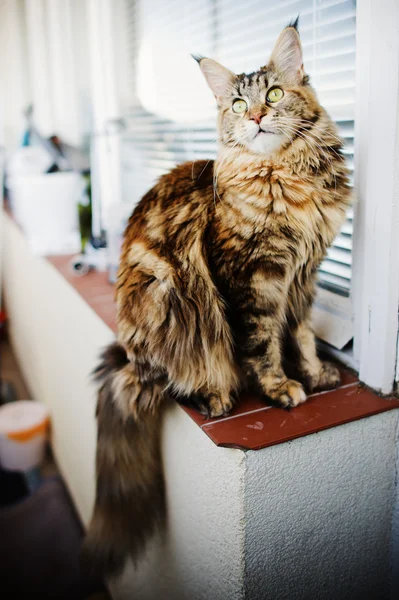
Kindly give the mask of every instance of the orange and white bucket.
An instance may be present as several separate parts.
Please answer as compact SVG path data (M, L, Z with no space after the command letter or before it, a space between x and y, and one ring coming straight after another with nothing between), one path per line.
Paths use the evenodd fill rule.
M0 465L5 469L26 472L40 465L43 460L44 456L49 427L49 416L46 407L39 402L27 400L22 400L8 403L0 407Z

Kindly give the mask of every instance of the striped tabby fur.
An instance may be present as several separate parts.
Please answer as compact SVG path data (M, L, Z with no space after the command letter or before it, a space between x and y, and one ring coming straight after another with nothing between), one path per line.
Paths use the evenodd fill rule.
M97 492L96 504L85 547L86 560L104 573L115 574L121 569L128 554L137 559L148 537L161 522L164 514L162 473L159 443L160 409L169 398L196 406L203 413L214 418L228 413L240 388L252 385L265 399L283 407L295 406L306 400L306 392L333 387L339 383L338 369L318 359L310 319L317 268L341 226L350 199L347 170L335 125L320 105L303 69L300 43L295 23L282 31L268 65L249 75L236 75L209 58L199 59L200 67L217 100L220 147L217 160L182 164L160 179L135 208L126 230L117 284L118 342L106 352L98 371L100 386L98 409ZM271 89L277 85L284 94L275 104L266 99ZM244 99L247 109L238 115L231 108L236 99Z

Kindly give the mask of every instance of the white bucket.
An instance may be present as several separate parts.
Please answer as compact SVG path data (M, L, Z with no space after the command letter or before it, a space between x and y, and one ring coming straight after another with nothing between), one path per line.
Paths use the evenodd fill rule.
M44 457L49 424L48 412L45 406L37 401L21 400L0 406L0 465L5 469L26 472L40 465Z
M51 174L29 175L17 175L10 177L8 183L12 210L17 221L24 231L35 253L43 255L50 254L68 254L80 251L80 239L78 223L78 204L85 186L84 180L79 173L71 172L60 172Z

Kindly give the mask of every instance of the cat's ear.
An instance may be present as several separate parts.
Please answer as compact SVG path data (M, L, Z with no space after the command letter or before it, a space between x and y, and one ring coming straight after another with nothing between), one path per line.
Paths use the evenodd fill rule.
M194 57L197 61L206 80L218 103L220 102L220 99L230 94L234 86L236 75L231 71L212 59L199 57Z
M297 28L298 24L298 19L293 23L286 27L281 33L276 43L270 58L269 65L278 71L287 75L297 83L301 83L304 78L303 59L301 43Z

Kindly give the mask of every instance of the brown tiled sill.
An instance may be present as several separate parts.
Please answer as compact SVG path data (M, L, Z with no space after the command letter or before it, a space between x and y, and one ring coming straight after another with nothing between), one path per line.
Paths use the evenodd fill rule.
M251 395L243 395L229 416L210 420L190 408L182 407L185 411L210 438L218 446L256 450L291 440L303 436L393 409L399 408L399 401L394 398L382 398L360 384L356 376L350 371L342 367L342 386L335 390L311 395L305 404L289 411L267 406L258 397ZM56 256L47 258L50 262L76 290L96 313L112 330L116 331L114 288L108 281L107 274L94 271L82 277L76 277L69 268L70 256Z
M48 260L83 298L87 303L105 323L109 327L116 333L116 307L114 297L114 286L108 282L108 274L104 272L91 271L87 274L79 277L74 274L70 265L73 255L65 255L61 256L48 256Z

